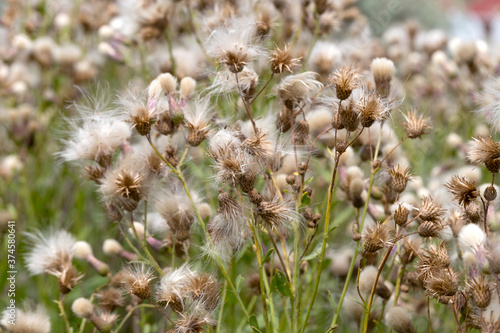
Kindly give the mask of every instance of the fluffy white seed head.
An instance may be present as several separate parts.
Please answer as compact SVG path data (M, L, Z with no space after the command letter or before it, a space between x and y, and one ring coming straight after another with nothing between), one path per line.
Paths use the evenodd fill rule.
M177 87L177 78L172 75L173 74L167 73L163 73L158 76L157 79L161 87L166 94L171 94L175 92Z
M72 305L72 310L74 314L81 318L89 318L92 316L94 309L92 303L87 299L82 297L75 300Z
M84 159L92 160L98 162L102 160L107 160L120 145L128 140L131 134L130 126L124 122L116 119L113 115L114 111L110 100L104 91L102 94L95 96L87 95L85 100L80 103L74 103L72 107L78 114L69 123L69 127L68 131L70 138L64 141L64 149L57 154L64 160L69 161Z
M144 226L142 223L138 222L135 222L133 223L135 231L140 239L142 239L144 235ZM130 228L129 229L129 234L135 236L134 229L133 231L132 227Z
M397 306L390 309L386 314L385 319L387 324L390 328L398 333L414 333L415 331L412 320L412 317L408 311L401 307Z
M359 281L359 285L361 292L366 294L370 292L372 288L376 278L377 274L378 271L376 267L372 265L371 265L364 267L360 274ZM379 279L379 284L380 282L380 277Z
M114 239L106 239L103 244L103 252L108 255L115 255L120 253L123 249L122 245L117 241Z
M92 249L89 243L85 241L77 241L74 245L74 255L79 259L85 260L87 257L93 254Z
M376 58L372 61L371 66L371 72L377 82L377 80L386 81L390 81L395 72L395 68L394 63L390 60L386 58Z
M71 260L73 256L75 240L73 236L64 230L51 230L45 233L38 231L34 233L27 233L26 236L31 241L32 245L26 257L26 262L29 272L34 275L44 273L51 269L54 263L58 262L63 258Z
M180 82L180 95L182 99L190 99L194 93L196 86L196 80L190 77L184 77Z
M47 333L51 332L51 327L50 318L44 308L40 306L36 306L35 308L28 307L24 309L16 308L16 318L15 327L8 322L11 321L11 314L9 310L3 311L0 321L0 326L4 329L9 333L20 333L24 332L35 333Z
M484 247L487 240L485 232L478 225L470 223L463 227L462 228L458 236L458 239L461 245L466 247L475 252L479 249Z

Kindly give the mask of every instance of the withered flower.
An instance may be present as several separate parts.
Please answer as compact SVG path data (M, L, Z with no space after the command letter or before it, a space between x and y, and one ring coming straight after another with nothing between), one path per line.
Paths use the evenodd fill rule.
M410 110L407 115L404 115L405 121L403 125L405 129L407 136L412 139L419 138L423 135L428 133L428 130L432 128L430 124L429 118L425 118L421 115L417 115L417 110Z

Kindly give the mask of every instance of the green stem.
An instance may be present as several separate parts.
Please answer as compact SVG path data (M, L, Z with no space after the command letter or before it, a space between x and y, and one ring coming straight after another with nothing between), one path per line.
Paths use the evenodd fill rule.
M134 312L137 309L143 307L152 308L156 307L154 305L150 304L143 303L135 306L129 310L116 329L116 330L112 331L115 333L118 333L125 323L130 317Z
M322 271L326 248L327 243L329 234L329 230L330 218L333 196L334 188L337 184L335 181L337 173L340 156L339 154L335 159L334 169L332 174L332 178L330 183L327 202L327 208L325 216L325 221L321 251L313 291L305 319L302 326L301 332L305 332L309 317L317 294Z
M354 268L357 257L360 251L360 241L357 241L356 244L355 249L350 265L349 269L343 289L334 317L332 321L331 327L335 327L342 307L343 302L345 298L350 281ZM360 225L359 231L362 231L364 224L367 212L375 175L379 168L372 169L369 185L367 192L366 200L364 208ZM373 159L373 164L377 159L380 147L382 134L382 123L380 126L381 128Z
M225 281L224 286L223 292L221 300L221 306L219 312L216 330L216 332L220 332L221 330L223 316L224 308L225 303L226 299L227 281Z
M64 320L67 332L70 333L72 332L72 328L71 327L66 313L64 307L63 303L65 296L64 294L61 294L59 298L58 305L60 313Z

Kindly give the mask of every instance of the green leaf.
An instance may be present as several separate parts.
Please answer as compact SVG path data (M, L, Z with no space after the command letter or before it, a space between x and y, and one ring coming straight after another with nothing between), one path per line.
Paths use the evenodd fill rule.
M277 270L276 269L274 278L276 282L276 286L279 292L284 296L291 298L293 298L293 294L291 290L287 280L285 276L281 271Z
M307 206L308 205L311 203L311 199L308 193L306 192L302 194L301 202L302 204Z
M328 235L330 235L330 233L334 231L338 226L339 225L335 225L331 227L328 232Z
M333 310L336 310L337 309L337 305L332 295L330 290L327 290L329 298L329 300Z
M270 248L266 254L262 262L262 264L263 264L269 261L270 258L272 254L275 250L274 248Z
M303 258L304 261L308 261L314 259L318 256L319 256L321 252L322 244L320 241L316 246L312 252L305 256ZM328 243L326 245L328 248Z
M305 185L309 184L310 183L311 183L314 178L315 177L311 177L305 181L304 184Z
M249 319L249 323L253 331L254 332L258 333L262 333L263 332L259 329L257 319L255 315L256 314L252 314Z
M237 275L239 276L237 277L235 287L238 294L241 290L241 288L243 284L244 279L241 275Z

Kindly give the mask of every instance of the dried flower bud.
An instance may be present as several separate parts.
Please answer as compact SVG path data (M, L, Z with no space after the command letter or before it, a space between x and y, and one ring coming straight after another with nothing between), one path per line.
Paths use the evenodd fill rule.
M423 198L420 209L419 210L419 216L422 220L427 221L436 221L441 220L441 219L443 212L441 206L436 204L430 196Z
M484 191L484 198L488 201L493 201L495 200L497 196L497 192L494 186L488 186Z
M428 131L431 127L430 122L428 118L424 118L422 115L418 116L416 110L410 110L407 115L404 115L406 121L403 123L407 136L412 139L419 138L423 135L428 133Z
M442 226L440 224L429 221L424 221L423 223L419 225L418 229L418 233L420 236L425 238L430 237L438 237L441 230L442 230Z
M349 101L342 101L340 111L340 118L342 122L343 127L347 130L351 132L355 131L359 124L360 120L358 107L355 102Z
M464 177L459 176L455 174L452 178L445 186L453 195L453 199L460 205L467 206L478 198L479 194L474 182L468 180Z
M489 285L485 280L485 276L482 274L480 279L472 278L469 284L470 289L473 301L476 306L481 309L485 309L490 303L492 294Z
M371 227L367 229L367 231L364 236L365 240L364 247L364 251L368 253L374 253L386 246L391 244L390 238L389 231L385 225L377 222L376 226Z
M271 71L276 74L279 74L286 70L292 73L294 67L299 67L301 58L293 58L290 49L290 45L285 45L282 51L278 46L271 54L271 60L270 58L271 66Z
M407 223L409 214L413 208L412 206L404 202L399 202L394 205L393 212L393 217L394 221L397 225L401 227L405 225Z
M295 125L293 132L293 138L292 143L296 145L305 145L307 142L309 138L309 125L307 121L306 120L302 120L298 122Z
M389 168L389 174L391 177L391 185L393 190L398 193L402 193L405 189L409 180L413 178L413 177L414 176L409 173L409 167L405 167L399 164L394 167Z
M143 300L150 298L152 293L150 283L155 277L153 273L151 268L147 268L144 264L134 264L126 268L124 272L123 279L121 282L122 285L128 293L133 294Z
M495 174L499 172L500 170L500 158L494 158L496 159L491 159L485 162L485 165L488 170L489 171L493 174Z
M334 84L336 88L337 98L342 101L349 98L353 90L360 86L360 78L358 72L351 66L347 66L336 70L334 74L330 76L330 81Z

